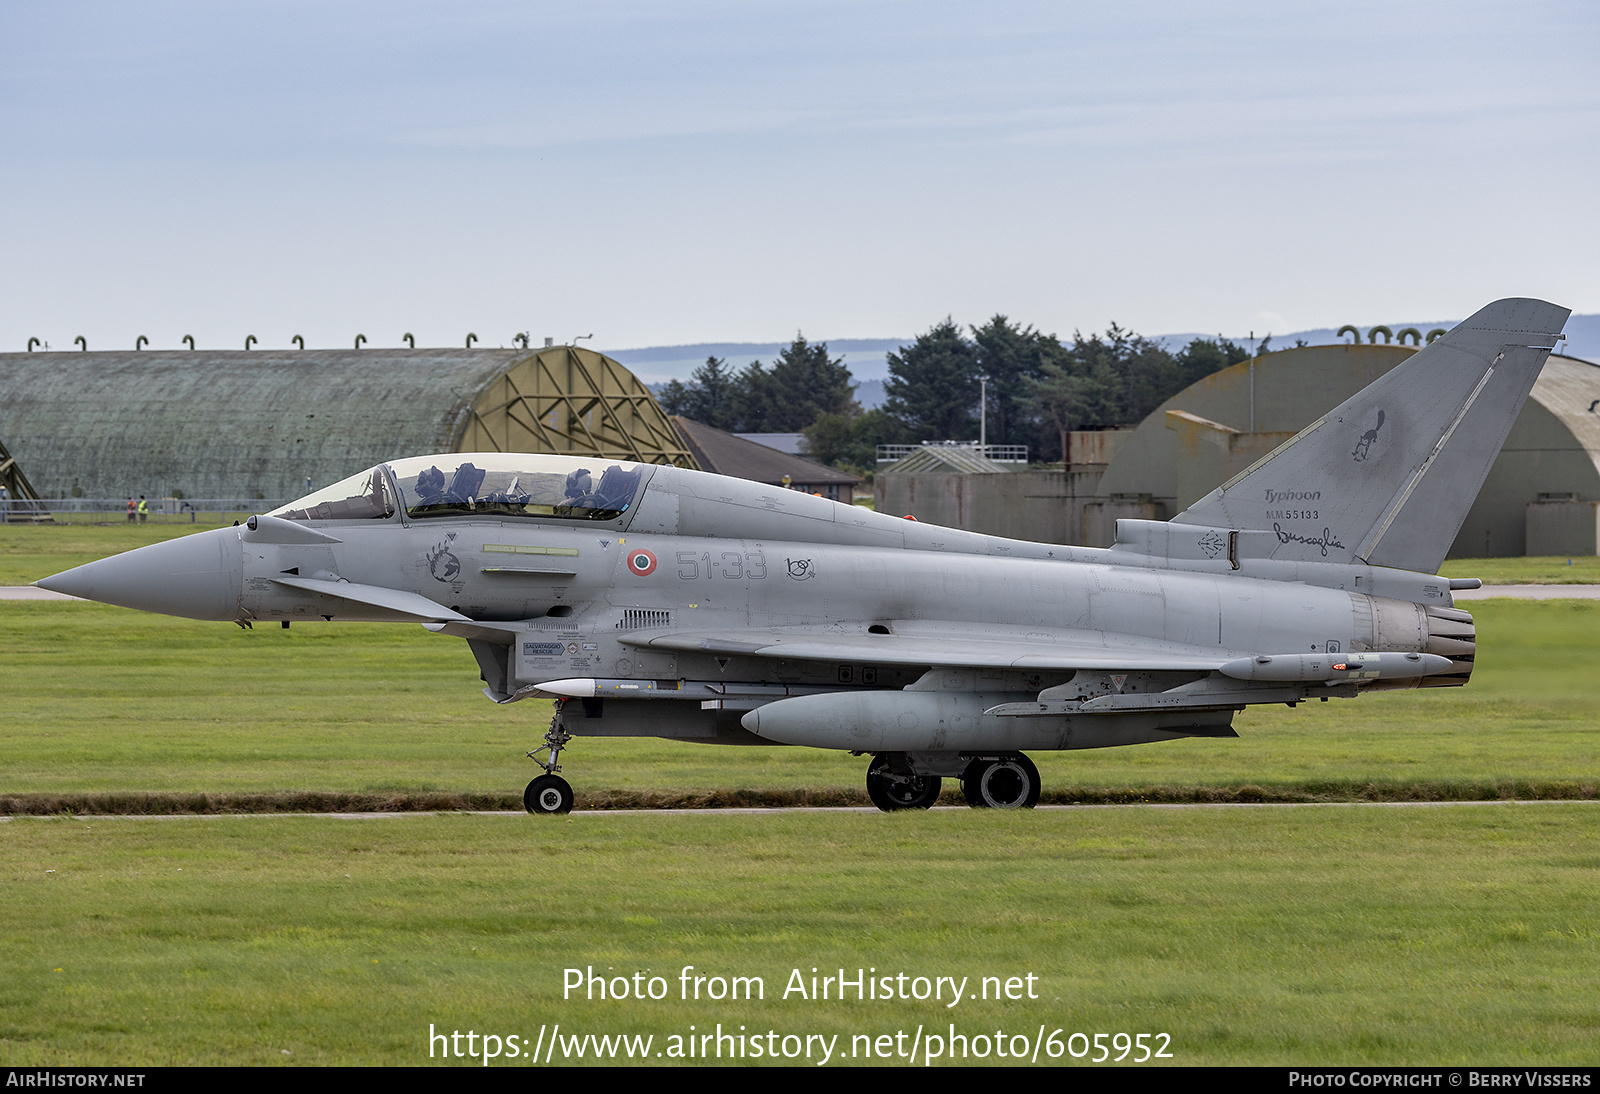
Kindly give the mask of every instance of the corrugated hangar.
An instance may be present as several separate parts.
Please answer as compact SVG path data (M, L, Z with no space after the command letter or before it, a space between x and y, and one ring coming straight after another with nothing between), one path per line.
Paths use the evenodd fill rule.
M508 451L577 454L694 467L694 459L646 387L619 363L592 350L558 345L533 352L525 349L409 349L0 353L0 433L42 497L114 498L134 494L196 498L291 498L377 463L411 455L458 451Z
M963 517L985 513L984 506L943 504L943 499L995 493L1027 497L1036 509L1047 504L1058 519L1045 520L1041 511L1021 529L1014 520L1003 531L1021 538L1047 538L1034 531L1065 532L1065 542L1108 547L1118 518L1167 520L1278 446L1321 415L1404 361L1416 348L1397 345L1345 344L1296 348L1267 354L1212 374L1171 398L1131 430L1104 434L1105 444L1088 443L1096 434L1073 434L1074 462L1064 471L1023 471L984 476L942 491L926 480L898 486L892 467L877 477L882 511L914 513L918 518L979 531L1001 531ZM1600 366L1577 358L1550 356L1453 544L1452 557L1595 554L1600 545ZM1095 462L1078 462L1077 453L1099 449Z

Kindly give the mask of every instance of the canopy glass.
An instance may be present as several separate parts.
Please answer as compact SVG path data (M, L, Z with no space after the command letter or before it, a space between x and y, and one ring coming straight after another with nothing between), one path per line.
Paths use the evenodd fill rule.
M643 483L645 466L629 462L514 453L472 453L402 459L365 471L275 510L271 515L295 520L370 520L391 518L401 506L409 519L526 517L609 522L631 509Z

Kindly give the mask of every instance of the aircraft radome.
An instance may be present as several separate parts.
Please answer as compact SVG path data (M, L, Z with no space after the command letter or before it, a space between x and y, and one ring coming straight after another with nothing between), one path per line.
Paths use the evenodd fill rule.
M1452 604L1452 590L1479 584L1435 575L1569 313L1544 301L1510 298L1489 305L1169 522L1122 520L1109 550L1014 541L919 523L748 481L674 468L596 459L502 453L423 456L384 463L263 516L90 563L38 582L45 589L148 611L242 624L323 620L411 621L469 643L492 701L554 696L556 709L524 799L530 812L565 813L574 799L557 761L571 741L588 736L645 736L720 744L812 746L870 755L866 789L881 810L929 807L945 777L957 777L973 807L1031 807L1040 795L1039 773L1024 753L1235 735L1230 721L1247 704L1354 698L1368 691L1467 684L1474 662L1474 622Z

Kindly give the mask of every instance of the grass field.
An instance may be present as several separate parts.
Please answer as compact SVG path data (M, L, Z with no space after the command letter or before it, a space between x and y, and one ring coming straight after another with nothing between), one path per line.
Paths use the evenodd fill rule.
M834 1035L847 1063L854 1036L930 1032L967 1034L1169 1033L1174 1064L1593 1064L1600 998L1593 894L1600 889L1600 804L1056 810L1025 813L579 814L569 818L430 816L371 821L304 818L21 820L0 826L0 883L8 910L0 937L0 1064L427 1063L429 1025L528 1038L558 1022L565 1034L653 1034L653 1052L670 1050L669 1035L714 1030ZM929 1002L783 999L793 971L840 969L970 979L1034 976L1035 1000ZM563 968L593 966L606 975L662 974L671 994L659 1002L562 1000ZM681 966L710 975L763 977L762 1001L680 1001Z
M24 585L66 569L117 553L220 526L216 524L124 524L0 525L0 585Z
M580 813L568 818L426 815L376 820L270 816L17 818L0 826L0 1065L215 1063L428 1063L427 1026L534 1038L559 1021L563 1035L651 1034L654 1053L690 1027L832 1037L848 1063L854 1036L956 1030L957 1034L1168 1033L1177 1064L1593 1064L1600 1011L1595 894L1600 891L1600 802L1524 802L1493 805L1149 808L921 813ZM549 708L531 701L500 708L482 698L465 644L403 625L329 625L247 631L81 603L0 602L0 795L105 792L451 792L513 796L536 769L522 755L540 736ZM1364 792L1379 797L1474 787L1521 798L1541 787L1593 797L1600 778L1600 706L1592 670L1600 650L1600 602L1479 601L1479 667L1470 687L1249 711L1235 722L1241 738L1036 756L1048 789L1067 799L1175 788ZM673 794L774 788L858 794L865 760L807 749L742 749L628 740L578 740L563 758L579 793ZM1036 975L1038 999L816 1003L781 996L793 968L971 978ZM618 976L649 968L672 985L661 1003L561 1000L562 969L591 966ZM763 1002L677 1001L681 966L765 979ZM3 564L20 573L61 555L9 536L82 529L5 529ZM103 540L47 541L87 557Z
M1441 574L1448 577L1477 577L1489 585L1504 584L1600 584L1600 556L1580 556L1567 557L1530 557L1447 560L1441 568Z

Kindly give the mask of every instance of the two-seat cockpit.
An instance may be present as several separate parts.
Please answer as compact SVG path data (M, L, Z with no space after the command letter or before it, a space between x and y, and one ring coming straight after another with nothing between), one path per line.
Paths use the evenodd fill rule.
M306 521L388 520L403 510L408 521L444 518L530 518L542 520L614 521L626 514L636 503L647 477L648 464L517 453L468 453L449 457L425 456L392 461L359 473L273 511L269 516Z

